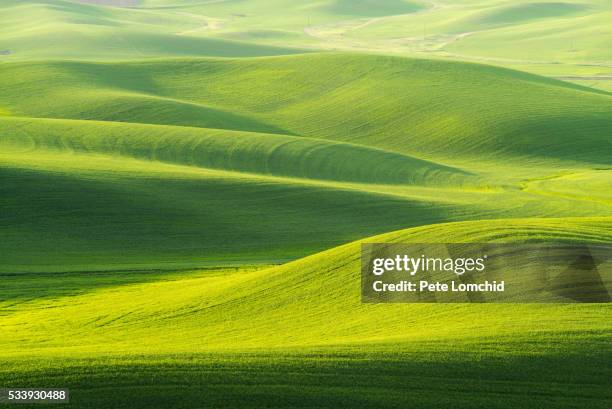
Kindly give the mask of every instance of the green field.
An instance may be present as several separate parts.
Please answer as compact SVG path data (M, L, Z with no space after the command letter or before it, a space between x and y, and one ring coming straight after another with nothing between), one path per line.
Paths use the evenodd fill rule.
M451 402L461 407L531 407L535 405L567 407L606 407L610 399L609 334L611 330L609 304L498 305L480 304L361 304L359 288L359 243L355 242L278 267L250 267L168 272L150 271L111 273L36 273L5 276L3 294L3 355L6 362L0 375L7 385L40 384L55 386L72 385L74 400L87 407L143 407L244 406L248 407L335 406L403 407L413 405L444 408ZM371 239L378 242L503 241L541 239L588 243L608 242L612 233L612 218L528 219L455 223L404 230Z
M610 6L607 1L539 2L495 0L425 1L152 0L130 1L5 0L0 5L0 292L0 387L70 387L71 407L112 408L248 407L608 408L611 402L612 312L609 304L361 304L360 243L548 242L609 244L612 240L612 97L610 85Z
M349 50L414 56L439 59L461 59L509 67L558 78L605 90L612 91L611 49L612 33L609 22L612 17L612 4L606 0L323 0L315 2L304 0L88 0L82 1L56 0L4 0L1 5L0 50L9 50L11 54L0 59L21 60L56 58L114 60L169 56L205 56L238 57L276 55L316 50ZM99 6L106 5L133 6L125 8Z

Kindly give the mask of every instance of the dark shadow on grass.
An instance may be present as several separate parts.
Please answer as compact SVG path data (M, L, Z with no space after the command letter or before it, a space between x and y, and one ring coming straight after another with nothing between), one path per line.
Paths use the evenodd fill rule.
M472 346L465 351L407 353L369 354L364 352L339 355L228 355L141 357L103 361L68 361L62 360L42 362L39 367L30 361L30 369L11 372L10 366L0 374L0 382L6 386L70 387L71 394L70 408L202 408L206 407L259 408L506 408L607 408L612 396L609 387L611 353L583 353L518 355L514 354L492 356L478 354L478 347Z

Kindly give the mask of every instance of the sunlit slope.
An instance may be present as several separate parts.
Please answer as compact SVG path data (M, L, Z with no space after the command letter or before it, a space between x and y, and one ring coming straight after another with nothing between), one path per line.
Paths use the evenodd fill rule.
M20 116L148 122L289 134L351 142L440 161L483 158L491 161L516 159L550 163L568 160L600 166L609 164L611 148L612 96L565 83L523 73L481 65L375 56L340 54L318 54L243 60L197 59L115 64L67 63L5 64L2 68L0 105ZM41 92L49 98L38 98Z
M81 121L6 118L0 121L0 170L3 180L2 212L9 222L3 226L2 267L4 271L109 269L116 265L128 267L156 266L161 268L220 263L277 262L307 254L376 232L464 215L472 199L460 192L452 199L425 185L458 187L465 183L477 183L479 179L465 171L390 152L347 144L286 136L176 127ZM479 201L486 207L486 193ZM412 192L409 186L422 186Z
M382 348L398 351L419 348L419 343L436 341L440 345L461 345L477 343L505 343L511 349L529 339L530 349L541 352L572 347L579 343L603 343L612 330L609 304L584 305L422 304L362 304L360 298L360 242L355 242L281 266L266 269L237 271L226 270L177 273L155 281L122 284L120 277L116 286L100 287L94 281L106 278L91 276L94 284L77 290L74 296L50 293L45 289L34 290L29 301L6 293L0 343L5 354L57 354L64 350L72 353L146 352L151 353L225 351L282 347L349 346L353 344L380 344ZM611 218L561 218L557 219L524 219L477 221L426 226L368 238L365 242L523 242L532 240L589 243L608 243L612 237ZM51 334L47 329L50 324L55 329Z
M195 37L184 31L201 27L206 20L201 16L178 12L153 11L138 9L122 9L62 0L48 0L26 1L4 0L0 6L2 21L0 28L0 50L7 50L11 53L0 58L16 60L50 58L121 59L168 56L196 56L245 57L290 54L298 51L294 48L263 45L212 38Z
M180 127L68 120L0 118L0 172L2 176L2 213L8 222L2 227L2 271L106 270L116 268L169 268L230 263L275 262L295 258L365 236L405 227L450 220L528 216L576 216L609 215L611 211L604 182L610 171L594 171L584 167L566 168L569 177L580 175L581 182L558 193L556 179L547 179L555 169L540 167L520 169L501 166L494 172L486 167L454 168L379 149L309 138ZM601 190L599 196L586 193L589 188Z
M421 406L444 409L451 403L466 408L520 408L573 406L603 409L609 407L610 304L479 304L383 304L361 304L359 290L359 241L279 267L166 272L128 272L6 275L0 292L0 348L4 364L0 376L6 386L47 384L51 387L70 387L72 406L99 408L115 407L148 408L152 402L185 409L200 401L234 407L295 407L296 402L313 406L396 407ZM611 218L503 220L426 226L370 238L364 241L408 242L479 241L507 242L537 240L589 243L610 242L612 230ZM177 391L176 385L190 385Z
M15 117L0 118L0 145L17 156L25 156L42 152L46 154L93 154L106 155L116 158L137 159L224 170L332 181L394 185L449 186L459 187L463 184L477 184L483 181L481 177L466 170L416 158L395 152L348 143L285 135L173 126L163 126L115 122L43 119Z

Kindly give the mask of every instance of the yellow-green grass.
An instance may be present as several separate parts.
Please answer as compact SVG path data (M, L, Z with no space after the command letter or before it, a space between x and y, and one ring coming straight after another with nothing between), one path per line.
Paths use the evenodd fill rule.
M608 319L609 305L454 304L440 305L420 305L362 304L360 297L360 242L435 242L525 242L608 243L612 235L611 218L588 218L526 219L492 220L431 225L389 233L355 242L276 267L240 270L207 270L159 275L154 279L140 272L142 283L122 283L123 278L118 273L116 286L97 286L97 274L91 274L91 283L75 286L77 295L55 294L44 285L56 275L41 275L45 281L34 280L30 275L7 275L6 279L33 283L33 290L23 295L23 290L12 285L3 297L2 338L4 355L35 354L137 352L144 351L155 353L224 351L292 347L308 347L383 343L395 351L410 349L414 342L480 343L489 340L519 341L529 336L554 338L584 331L583 336L604 337L612 328ZM87 273L74 274L85 281ZM534 345L535 350L552 347ZM21 339L19 345L10 341Z
M609 304L424 305L364 304L360 303L359 248L361 242L530 242L610 243L612 239L611 162L612 94L516 71L475 64L344 53L298 54L304 47L359 50L468 59L516 67L601 87L597 78L607 76L609 3L602 0L549 1L471 0L435 1L252 0L246 1L142 0L134 10L63 0L5 0L0 6L0 323L0 387L71 387L72 407L113 408L190 407L392 407L461 408L609 407L611 332Z
M206 406L213 403L234 407L292 407L299 401L326 407L342 398L364 407L405 407L408 403L440 408L452 401L460 407L533 407L533 402L551 407L605 407L610 397L606 387L609 374L610 338L609 304L522 305L434 304L362 304L360 300L360 241L277 267L186 271L169 273L147 272L4 275L0 341L4 363L0 377L5 385L29 386L44 381L54 386L72 387L74 407L145 407L152 404L151 396L173 407ZM611 218L576 218L491 220L425 226L368 238L364 242L513 242L548 241L586 243L608 243L612 236ZM177 384L191 384L181 399ZM406 395L406 388L416 390Z

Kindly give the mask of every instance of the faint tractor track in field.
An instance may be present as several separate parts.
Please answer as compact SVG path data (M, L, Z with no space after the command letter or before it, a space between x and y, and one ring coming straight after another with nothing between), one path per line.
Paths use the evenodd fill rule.
M446 6L432 3L430 7L410 13L364 19L343 21L304 28L304 33L313 38L327 42L322 46L332 48L359 49L365 50L397 52L404 53L437 53L444 52L445 56L455 56L461 58L485 61L493 61L497 59L477 56L466 56L445 51L444 48L467 37L483 32L490 31L490 29L477 30L459 33L436 34L430 35L423 33L423 35L379 40L380 41L363 41L356 39L349 39L344 36L348 33L359 30L377 23L405 16L414 16L419 14L430 13L441 9ZM555 62L544 61L540 62L521 60L506 60L503 62L544 64L551 64Z
M473 35L494 30L490 28L459 33L445 33L429 35L425 33L421 36L402 37L375 41L367 41L344 37L347 33L359 30L378 23L404 16L412 16L420 14L429 13L442 9L446 6L432 3L430 7L410 13L355 20L348 20L308 27L303 30L306 35L325 42L322 47L332 49L347 49L371 51L383 51L404 54L416 53L421 54L435 53L440 56L484 63L519 64L548 65L557 65L558 61L490 57L475 55L469 55L447 51L445 48L455 43ZM604 81L611 80L612 76L575 76L569 75L554 78L565 80L600 80ZM580 65L609 67L610 63L598 63L585 61L584 63L567 65Z
M520 191L546 196L573 200L593 202L602 204L608 206L612 206L612 196L600 195L596 195L598 189L595 188L582 191L572 190L570 181L574 178L581 182L581 186L591 180L588 177L585 182L580 176L586 176L594 178L592 182L597 181L596 177L602 174L604 178L612 172L612 168L599 168L588 171L567 172L539 178L527 179L520 184Z
M177 11L175 14L191 18L199 22L200 26L195 28L182 31L175 33L178 35L185 35L205 31L211 31L223 29L225 25L225 20L197 14L186 12L181 11Z

